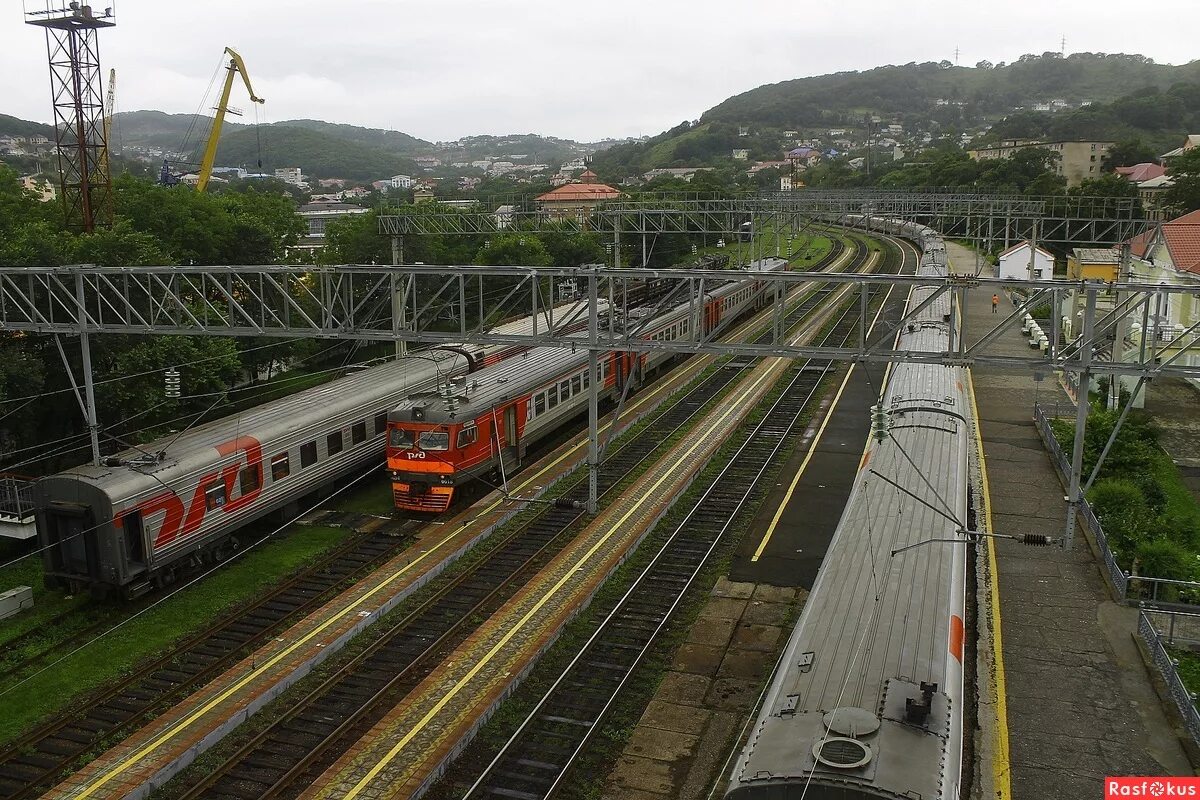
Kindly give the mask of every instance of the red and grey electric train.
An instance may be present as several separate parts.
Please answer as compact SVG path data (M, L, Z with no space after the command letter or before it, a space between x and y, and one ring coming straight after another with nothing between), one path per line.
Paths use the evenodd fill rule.
M456 488L473 479L500 470L509 471L518 468L529 446L587 408L589 384L588 353L557 347L536 348L430 392L415 393L389 413L388 468L391 472L396 508L410 511L442 513L452 504ZM706 296L700 323L706 335L721 330L765 300L762 283L730 283L717 288ZM619 396L631 380L635 389L645 376L674 355L664 350L640 354L609 352L601 356L601 395ZM683 303L647 323L644 337L665 340L692 338L691 303ZM786 260L770 258L752 263L746 270L775 271L786 268Z

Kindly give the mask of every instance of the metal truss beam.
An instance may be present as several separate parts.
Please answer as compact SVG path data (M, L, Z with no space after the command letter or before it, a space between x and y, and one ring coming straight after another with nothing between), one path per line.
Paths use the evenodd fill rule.
M1106 303L1115 285L1096 281L1010 280L960 275L945 278L812 272L754 273L737 270L659 270L609 267L555 268L456 266L371 266L151 267L121 270L82 265L57 268L0 268L0 331L71 334L91 333L306 337L431 343L484 342L536 346L581 347L587 341L544 327L529 333L493 334L484 330L503 319L554 313L547 299L556 280L570 280L577 286L598 282L598 296L613 298L597 340L601 348L637 352L661 351L765 357L820 358L856 362L915 362L965 366L991 364L1020 369L1081 371L1082 354L1105 349L1101 324L1094 335L1067 347L1021 357L995 355L989 347L1003 331L1018 327L1021 315L1014 312L974 342L959 339L949 353L896 350L859 343L843 347L803 347L789 344L780 330L764 344L643 340L623 324L622 297L635 295L650 280L683 302L728 283L755 282L775 304L797 289L834 289L842 285L935 289L931 296L948 292L960 308L974 291L989 297L1001 287L1020 286L1036 294L1075 292L1083 303ZM1092 374L1126 374L1149 378L1171 374L1200 378L1200 332L1193 329L1160 343L1152 330L1138 362L1091 361L1087 368ZM1200 288L1123 282L1121 307L1137 310L1172 294L1200 297Z
M604 233L620 232L635 235L682 233L730 235L744 222L773 223L777 228L798 227L814 219L843 223L858 215L885 217L926 224L950 238L966 238L1001 246L1035 236L1040 243L1067 245L1118 243L1145 232L1152 224L1141 217L1136 203L1132 198L999 195L950 191L805 190L797 192L749 195L720 199L703 199L687 196L650 196L599 204L590 216L571 222L576 226ZM428 234L490 234L510 226L539 228L552 222L530 201L506 204L510 210L500 218L482 204L474 209L421 207L410 213L379 216L379 234L393 236Z

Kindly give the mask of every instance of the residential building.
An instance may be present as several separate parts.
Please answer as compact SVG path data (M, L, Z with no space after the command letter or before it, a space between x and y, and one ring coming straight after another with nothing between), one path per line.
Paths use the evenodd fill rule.
M1145 162L1130 166L1116 167L1113 171L1132 183L1139 184L1145 181L1165 175L1166 171L1165 167L1155 163L1149 162Z
M276 168L273 175L278 179L292 185L301 186L304 182L304 177L302 173L302 169L298 167L288 167L284 168Z
M390 182L391 188L408 190L412 188L416 185L416 180L410 176L406 175L395 175L390 178Z
M57 196L57 188L55 183L44 176L30 175L21 178L21 184L24 189L36 195L41 202L48 202L54 200Z
M599 182L597 175L589 169L579 176L578 182L562 185L536 198L539 210L543 215L552 220L565 220L570 219L585 223L599 203L620 197L620 191L613 187Z
M312 202L300 206L296 213L308 224L308 232L296 245L297 250L312 251L324 247L325 243L326 226L331 221L369 212L369 208L338 202Z
M731 155L734 160L739 160L743 161L748 159L749 149L733 149Z
M1022 150L1032 148L1045 149L1056 153L1059 157L1055 165L1055 173L1065 178L1069 187L1078 186L1086 179L1099 177L1104 161L1114 142L1090 141L1044 141L1020 139L1003 140L992 146L968 150L969 156L975 160L1007 159Z
M1163 195L1165 191L1173 186L1174 182L1170 176L1162 175L1138 183L1138 190L1144 211L1148 219L1155 221L1163 221L1166 217L1166 213L1163 208Z
M1165 295L1165 306L1155 309L1158 314L1152 323L1159 347L1175 342L1174 346L1163 351L1162 358L1177 354L1180 345L1195 347L1197 339L1195 333L1174 341L1200 320L1200 210L1155 226L1152 230L1130 241L1131 258L1129 280L1192 288L1192 293ZM1188 353L1179 357L1183 365L1200 365L1200 354ZM1199 386L1200 380L1193 380Z
M792 175L782 175L780 178L780 191L785 192L794 190L793 189Z
M1179 147L1160 156L1160 160L1165 164L1171 159L1176 157L1200 145L1200 134L1189 134L1186 138L1183 144Z
M804 170L817 163L821 160L821 153L813 147L805 146L800 146L789 151L785 154L785 158L796 170Z
M1054 273L1054 255L1040 247L1034 247L1030 241L1024 241L1013 245L999 255L996 277L1015 280L1042 279L1051 279ZM1030 268L1031 254L1033 262L1032 273Z
M712 170L708 167L685 167L683 168L658 168L649 170L642 176L645 181L650 181L656 178L665 176L681 178L689 183L698 171Z

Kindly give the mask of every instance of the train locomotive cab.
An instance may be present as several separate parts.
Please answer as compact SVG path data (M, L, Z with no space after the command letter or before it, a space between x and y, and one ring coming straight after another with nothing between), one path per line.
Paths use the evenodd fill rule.
M388 414L387 464L392 480L394 502L397 508L410 511L439 513L448 509L454 498L456 488L490 468L496 451L492 440L493 420L473 420L469 400L464 394L442 393L414 395Z

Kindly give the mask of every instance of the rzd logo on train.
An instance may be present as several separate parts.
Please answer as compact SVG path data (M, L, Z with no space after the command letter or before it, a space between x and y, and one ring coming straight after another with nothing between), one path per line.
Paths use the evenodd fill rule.
M162 523L154 540L154 548L159 548L181 537L186 537L199 529L207 511L207 492L220 483L224 484L223 502L218 507L225 513L235 512L253 502L262 491L263 481L262 450L260 442L255 437L241 436L215 447L221 457L244 453L244 460L240 458L218 470L206 474L201 477L189 503L185 504L175 491L169 489L143 501L133 508L120 513L114 521L119 528L126 515L139 511L144 521L155 514L163 513ZM250 484L253 489L233 499L235 486ZM245 470L252 470L251 479L244 484L239 484L239 475Z

